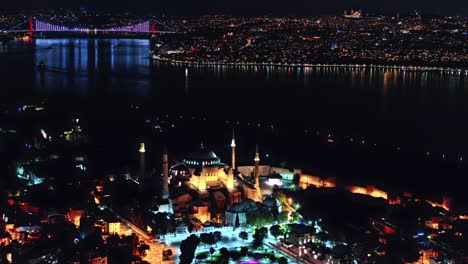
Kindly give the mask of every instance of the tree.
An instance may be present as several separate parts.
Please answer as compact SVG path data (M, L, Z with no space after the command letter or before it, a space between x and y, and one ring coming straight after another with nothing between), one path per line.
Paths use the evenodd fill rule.
M150 249L150 246L146 244L142 244L139 248L138 246L138 251L140 256L146 256L146 251Z
M85 250L94 249L100 247L104 244L104 242L102 238L101 229L96 227L97 228L94 228L93 232L88 235L85 239L80 241L80 245L84 251Z
M276 197L282 206L287 206L288 204L286 194L285 196L284 192L280 191L276 193Z
M249 225L251 225L257 227L262 227L267 225L273 222L274 218L273 214L269 211L266 210L261 212L257 211L254 211L250 213L249 213L247 221Z
M270 263L274 263L276 260L276 258L274 254L270 254L268 257L270 261Z
M330 238L329 234L322 231L322 232L317 233L316 236L320 243L323 244L327 241L331 239Z
M112 245L112 246L117 244L120 240L120 239L119 235L116 234L112 234L107 237L107 244Z
M127 246L122 247L114 246L116 247L112 246L108 248L108 262L111 263L131 263L132 261L132 251L131 247ZM81 254L86 258L82 259L83 263L88 263L89 260L86 254Z
M215 238L216 243L222 240L222 233L220 231L217 231L213 232L213 234Z
M278 214L277 219L278 222L280 223L284 223L288 222L289 218L289 215L287 211L282 211L282 212Z
M262 227L260 228L255 230L253 237L254 238L254 242L253 242L255 247L258 247L262 245L263 244L263 240L267 237L268 233L268 229L266 227Z
M248 247L243 246L243 248L242 246L240 252L242 256L246 256L248 252Z
M210 249L210 253L211 257L215 252L215 250L212 246Z
M180 263L185 264L191 264L193 260L195 251L197 247L200 242L200 240L196 235L192 234L192 235L187 238L188 239L183 240L180 246L181 253L180 258Z
M278 264L287 264L288 262L286 258L284 257L280 257L278 260Z
M412 237L407 237L403 240L398 236L394 235L387 238L387 250L389 253L389 257L393 259L393 260L402 259L406 262L414 262L418 260L420 256L418 245L416 241Z
M350 247L342 244L334 246L332 250L331 249L331 254L340 260L343 261L346 256L350 254Z
M202 233L200 236L200 242L206 245L212 245L216 243L217 242L216 239L215 235L212 233Z
M282 231L280 226L278 225L274 225L270 227L270 234L276 239L283 234L283 231Z
M170 218L167 213L157 213L154 217L152 222L153 224L153 228L152 232L154 235L161 234L159 235L164 235L170 232L172 228L172 222Z
M297 185L295 186L299 185L300 179L300 175L299 173L295 173L293 177L293 181L292 181L294 185Z
M171 257L173 253L171 249L167 249L163 251L163 256L164 260L169 260L169 257Z
M198 263L200 261L203 260L204 260L208 258L208 254L205 252L201 252L203 253L198 254L196 258Z
M291 231L291 227L288 225L283 225L281 229L282 229L282 232L283 234L285 240L287 236Z
M223 246L220 250L220 253L223 259L227 260L230 257L229 254L230 253L228 249L224 247Z
M241 238L243 240L247 240L248 238L248 233L244 231L241 231L239 234L239 238Z
M292 222L297 222L302 219L302 216L298 213L296 212L292 212L291 214Z

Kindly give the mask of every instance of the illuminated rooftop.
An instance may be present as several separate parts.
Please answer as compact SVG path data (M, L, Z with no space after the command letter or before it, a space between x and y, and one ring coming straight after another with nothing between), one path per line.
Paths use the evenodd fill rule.
M223 166L224 164L220 162L220 158L212 151L206 150L202 148L201 147L200 151L187 154L183 161L184 164L189 167L198 167L203 166L201 167L210 166Z

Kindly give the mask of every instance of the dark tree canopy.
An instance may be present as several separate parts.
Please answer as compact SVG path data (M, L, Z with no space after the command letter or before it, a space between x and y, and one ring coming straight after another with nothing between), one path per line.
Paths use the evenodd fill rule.
M248 233L244 231L241 231L239 234L239 238L244 239L242 240L247 240L248 238Z
M280 236L283 235L283 231L282 231L280 226L278 225L274 225L270 227L270 233L275 239Z
M190 236L187 239L183 240L180 246L181 251L180 262L182 264L191 264L193 260L196 248L200 242L200 239L194 234Z
M254 242L253 242L255 247L259 247L263 244L263 240L267 237L268 233L268 229L266 227L263 227L256 229L253 236L254 240Z

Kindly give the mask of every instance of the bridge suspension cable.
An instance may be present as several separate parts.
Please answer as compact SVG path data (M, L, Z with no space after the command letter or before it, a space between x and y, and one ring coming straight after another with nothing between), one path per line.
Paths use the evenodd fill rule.
M33 36L34 32L85 32L83 33L92 32L106 32L135 33L151 33L153 37L158 33L160 34L179 33L171 31L157 31L155 22L145 21L138 23L134 24L103 29L97 28L93 28L73 27L46 22L37 19L29 18L14 26L7 30L2 30L7 33L20 32L29 32L30 35ZM29 28L25 25L29 24Z

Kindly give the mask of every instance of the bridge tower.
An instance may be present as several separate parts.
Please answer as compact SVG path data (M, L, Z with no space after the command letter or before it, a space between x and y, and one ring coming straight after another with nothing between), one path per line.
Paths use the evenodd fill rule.
M33 37L34 33L34 23L33 18L30 18L29 21L29 33L31 38Z
M156 35L156 27L154 19L152 22L152 37L155 37Z

